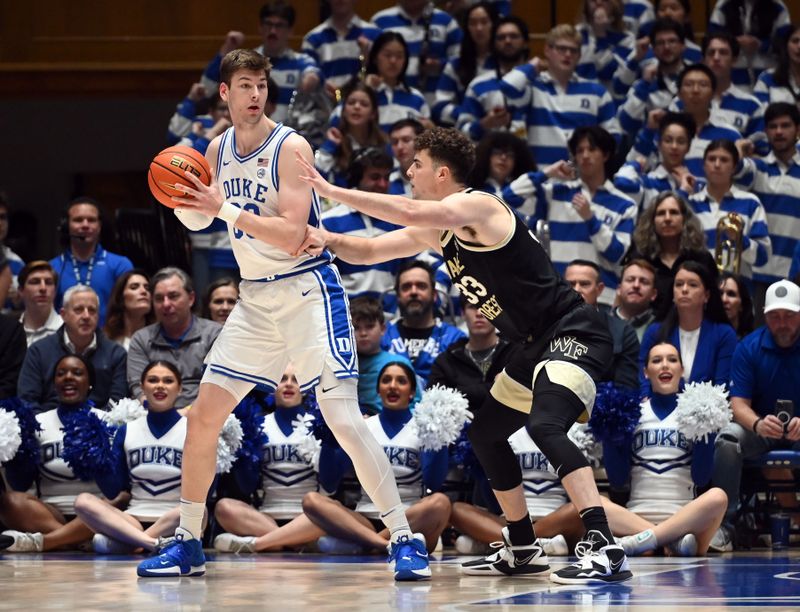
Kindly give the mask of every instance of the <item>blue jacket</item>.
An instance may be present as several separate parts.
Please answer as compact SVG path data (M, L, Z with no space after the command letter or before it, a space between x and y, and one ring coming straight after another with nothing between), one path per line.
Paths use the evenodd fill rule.
M428 341L415 359L411 359L405 347L405 342L400 333L397 322L390 323L382 337L381 348L391 353L403 356L410 361L423 387L427 385L433 363L437 356L446 350L448 346L457 340L465 337L464 333L456 327L437 319Z

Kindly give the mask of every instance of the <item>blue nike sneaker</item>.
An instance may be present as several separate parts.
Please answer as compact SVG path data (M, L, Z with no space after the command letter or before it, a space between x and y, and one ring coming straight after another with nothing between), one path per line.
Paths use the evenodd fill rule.
M413 581L430 579L431 574L425 540L423 534L417 533L410 537L402 536L395 542L390 544L388 562L394 562L394 576L396 581Z
M139 577L190 576L202 576L205 572L205 559L200 540L194 539L184 539L182 533L175 536L174 540L161 550L159 555L144 560L138 565L137 572Z

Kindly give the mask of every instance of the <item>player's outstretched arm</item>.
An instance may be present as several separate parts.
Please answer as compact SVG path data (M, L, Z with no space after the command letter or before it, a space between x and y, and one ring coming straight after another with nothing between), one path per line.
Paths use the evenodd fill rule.
M308 226L305 239L298 252L306 251L312 255L318 255L326 247L335 253L337 257L349 263L367 265L415 255L430 248L440 251L437 230L426 228L405 228L386 233L374 238L366 238L340 234Z

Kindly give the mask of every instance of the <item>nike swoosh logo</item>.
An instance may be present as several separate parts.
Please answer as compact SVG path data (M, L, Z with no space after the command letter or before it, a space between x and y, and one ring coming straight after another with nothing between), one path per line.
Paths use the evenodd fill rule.
M301 295L304 297L310 293L313 289L311 289L301 292Z
M324 386L321 390L322 393L326 393L330 391L339 387L339 385L338 385L327 388L324 388Z
M225 161L224 159L223 161L223 166L226 166L230 164L232 162L229 160Z
M170 564L170 561L166 560L161 560L160 563L160 565L165 566Z
M515 559L515 564L517 567L522 566L527 564L534 558L535 554L536 553L532 554L526 558L520 559Z
M617 563L612 562L614 561L610 561L610 569L614 572L615 572L620 568L624 561L624 558Z

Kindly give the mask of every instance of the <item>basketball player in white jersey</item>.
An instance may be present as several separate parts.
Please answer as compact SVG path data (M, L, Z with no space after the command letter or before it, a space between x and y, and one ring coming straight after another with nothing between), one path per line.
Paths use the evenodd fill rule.
M291 359L302 391L317 387L317 397L326 422L353 461L359 480L380 509L382 519L391 532L390 557L397 580L420 580L431 576L423 537L410 531L387 457L367 429L359 410L357 395L358 367L346 296L328 250L312 256L303 252L295 256L304 239L307 224L319 227L320 204L310 185L299 179L295 158L299 156L313 164L312 150L303 137L264 116L270 61L254 51L236 49L222 59L220 97L227 102L233 126L213 140L205 154L216 177L208 187L186 173L195 186L182 188L189 198L173 198L190 217L217 217L227 222L233 250L241 272L240 298L206 359L206 368L196 401L189 412L182 473L181 515L174 545L138 565L139 576L201 576L205 571L200 535L206 496L214 475L215 451L221 426L238 402L258 383L274 388Z

